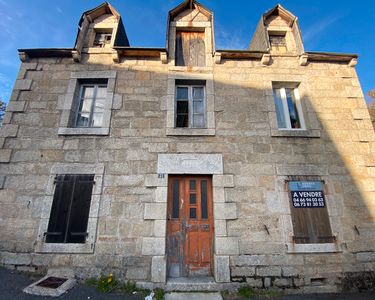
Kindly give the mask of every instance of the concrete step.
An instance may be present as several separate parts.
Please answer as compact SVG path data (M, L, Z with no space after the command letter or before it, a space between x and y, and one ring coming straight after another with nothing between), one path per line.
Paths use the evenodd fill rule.
M171 292L173 293L169 293L165 294L165 300L223 300L223 299L220 293L216 292L217 293L187 293L175 292Z

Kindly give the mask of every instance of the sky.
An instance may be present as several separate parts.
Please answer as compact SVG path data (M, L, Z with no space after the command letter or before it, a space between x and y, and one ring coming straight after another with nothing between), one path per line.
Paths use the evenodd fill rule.
M305 51L317 51L355 53L359 54L359 62L356 68L365 95L371 89L375 89L375 10L371 8L374 2L370 0L278 0L263 0L259 1L241 0L226 1L222 0L202 0L198 1L214 12L215 22L216 49L246 49L251 39L261 15L279 3L298 17L304 43ZM104 2L99 0L0 0L0 39L2 43L0 49L0 98L7 102L10 96L20 64L17 49L28 48L36 48L73 47L77 30L78 23L82 13ZM148 47L165 47L166 37L167 12L183 1L181 0L110 0L111 5L121 14L131 46Z

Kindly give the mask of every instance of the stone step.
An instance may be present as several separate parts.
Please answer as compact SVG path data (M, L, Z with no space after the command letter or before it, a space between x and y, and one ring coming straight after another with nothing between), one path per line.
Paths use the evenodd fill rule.
M223 300L223 299L220 293L216 292L217 293L187 293L171 292L173 293L169 293L165 294L165 300Z
M191 278L181 277L179 278L170 278L167 282L165 288L166 291L179 291L184 292L213 291L218 291L222 289L221 285L215 282L213 277L199 277Z

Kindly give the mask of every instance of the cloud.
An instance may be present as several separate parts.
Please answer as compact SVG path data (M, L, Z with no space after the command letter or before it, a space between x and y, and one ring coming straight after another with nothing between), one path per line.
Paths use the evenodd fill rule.
M321 33L325 31L327 27L328 27L335 23L344 17L347 14L342 14L338 15L332 15L325 18L313 24L303 32L304 42L306 43L310 41Z
M0 99L5 101L6 103L9 100L12 86L12 82L5 74L1 73L0 74Z
M63 13L63 10L58 6L56 6L56 11L61 14Z

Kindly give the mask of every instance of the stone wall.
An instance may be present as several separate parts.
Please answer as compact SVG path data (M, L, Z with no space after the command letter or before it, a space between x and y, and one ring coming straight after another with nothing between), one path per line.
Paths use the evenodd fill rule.
M115 64L109 54L90 54L78 64L67 58L32 59L22 64L0 134L0 178L3 183L0 192L0 256L2 264L28 270L44 270L51 267L73 267L79 277L87 277L110 271L123 278L139 281L152 281L152 268L163 259L163 234L165 237L165 219L145 217L147 207L160 207L160 215L164 214L165 204L157 204L160 198L166 200L162 183L149 183L156 180L158 159L159 154L222 154L224 174L233 181L220 186L221 199L236 211L235 215L214 224L221 237L216 239L216 247L223 246L219 261L230 264L230 277L223 276L223 281L244 282L256 287L300 288L306 291L316 291L316 286L326 291L336 290L341 273L374 271L375 261L374 226L375 206L375 136L354 67L338 63L311 62L306 66L299 66L297 57L273 57L271 65L265 67L259 60L222 60L220 64L190 72L190 78L197 74L213 75L215 136L183 136L166 134L168 87L168 77L176 69L155 59L122 58L121 63ZM54 166L59 163L70 164L104 164L104 169L94 253L66 254L36 253L35 246L41 238L38 231L45 206L46 189ZM117 70L109 136L65 136L58 133L64 98L72 72ZM325 180L327 203L333 234L338 237L334 249L317 249L318 253L296 253L290 250L292 229L288 197L285 188L285 180L296 175ZM276 82L298 82L308 130L300 136L280 135L277 130L272 84ZM161 242L154 255L144 249L157 241Z

